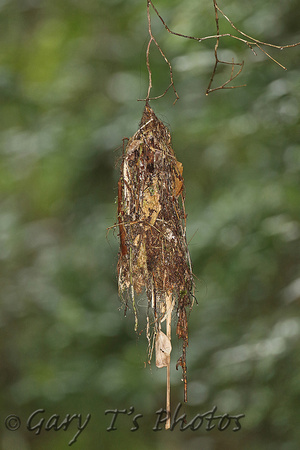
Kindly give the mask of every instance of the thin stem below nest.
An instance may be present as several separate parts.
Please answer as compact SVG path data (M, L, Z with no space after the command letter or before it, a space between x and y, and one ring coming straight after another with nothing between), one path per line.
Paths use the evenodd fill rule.
M166 402L167 420L165 425L165 429L170 429L171 404L171 394L170 373L170 355L169 358L167 366L167 383ZM172 294L168 294L166 300L167 311L166 324L166 334L171 343L171 331L172 309Z

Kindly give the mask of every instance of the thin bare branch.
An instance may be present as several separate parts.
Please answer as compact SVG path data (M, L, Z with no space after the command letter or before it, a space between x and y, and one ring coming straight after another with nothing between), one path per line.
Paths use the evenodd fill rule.
M213 0L215 14L216 34L202 37L191 36L176 32L170 29L154 5L152 0L147 0L147 7L148 27L150 39L146 50L147 66L149 77L149 81L147 97L142 101L147 101L154 99L158 99L164 96L172 86L176 98L174 103L178 100L179 96L175 88L173 77L172 66L152 34L150 10L150 5L162 23L164 27L170 34L188 39L195 40L199 43L211 39L216 39L215 50L215 63L207 90L206 95L214 91L222 89L231 89L245 86L246 85L232 86L227 85L240 75L244 66L244 61L240 62L228 61L221 61L218 57L218 53L220 38L230 37L248 46L255 56L258 56L254 48L255 46L270 59L286 71L286 67L264 50L262 46L267 46L276 49L284 49L299 46L300 42L284 45L278 45L262 41L251 36L241 31L221 9L218 5L217 0ZM169 65L170 79L170 83L164 93L158 96L150 98L150 94L152 87L152 76L149 59L151 43L154 42L165 61ZM232 70L229 79L219 86L214 88L211 87L218 68L219 64L224 64L231 65ZM231 26L240 36L237 36L230 33L220 33L219 18L219 12ZM235 67L239 70L234 74Z
M217 9L236 31L250 40L254 42L252 43L258 44L256 43L263 45L282 50L283 49L288 48L295 47L300 45L300 42L286 45L278 45L261 41L250 36L238 29L233 23L224 13L219 7L215 1L215 0L214 1L216 4Z
M179 98L179 97L174 84L172 66L164 53L154 37L152 31L151 21L150 8L150 4L154 8L151 0L147 0L147 8L148 30L150 38L147 46L146 55L146 62L148 73L149 79L148 90L146 99L138 99L141 101L146 101L147 104L149 100L159 99L164 96L172 86L175 96L174 105ZM150 98L150 94L152 87L152 74L150 64L150 48L153 41L161 55L169 67L170 80L170 84L163 94L155 97Z
M274 58L268 53L256 42L257 47L268 57L278 65L285 70L287 70L285 66L284 66Z

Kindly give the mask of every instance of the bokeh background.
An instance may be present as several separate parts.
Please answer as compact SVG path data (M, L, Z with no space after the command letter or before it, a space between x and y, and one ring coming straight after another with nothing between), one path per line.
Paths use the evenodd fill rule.
M151 104L159 118L169 125L177 158L183 163L186 188L187 232L196 282L197 305L189 318L190 340L188 351L189 402L179 412L186 412L188 420L217 406L217 414L245 414L240 432L233 432L233 423L225 431L181 430L153 432L157 412L165 403L165 372L145 365L147 349L145 334L135 335L132 312L125 318L117 293L116 270L118 247L117 230L106 230L116 222L117 168L123 137L130 137L137 130L143 107L148 81L145 60L147 37L146 0L1 0L0 107L0 381L0 446L2 450L66 449L77 430L74 421L66 431L42 430L39 435L26 429L27 418L38 409L45 409L33 423L56 414L60 424L67 414L92 414L91 420L72 447L78 450L101 448L177 450L189 449L214 450L297 450L300 440L299 416L300 412L300 187L300 48L268 51L289 69L285 71L260 53L256 56L239 42L225 37L220 44L220 58L245 60L245 68L237 83L248 87L205 95L214 62L214 40L200 43L169 35L153 14L153 33L173 65L174 79L180 98L174 107L172 92ZM281 44L300 41L300 0L219 1L219 5L239 28L261 40ZM155 4L172 30L200 37L216 33L212 0L157 0ZM153 95L160 95L169 84L168 66L152 46ZM172 407L183 401L183 386L175 367L181 345L174 340L172 364ZM104 412L115 408L128 410L133 405L135 413L118 417L116 431L107 432L112 416ZM18 414L22 426L15 432L7 430L4 421L9 414ZM131 432L133 414L143 414L138 432ZM229 73L222 67L216 80L224 81ZM230 32L227 21L220 19L221 32Z

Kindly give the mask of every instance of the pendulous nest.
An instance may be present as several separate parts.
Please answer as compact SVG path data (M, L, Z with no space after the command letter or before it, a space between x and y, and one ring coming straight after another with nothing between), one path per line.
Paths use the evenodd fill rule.
M171 308L175 308L177 315L177 335L183 342L183 350L175 368L182 367L186 399L186 347L188 343L187 318L188 311L192 306L194 284L190 258L186 240L186 218L184 204L183 166L177 160L171 145L170 132L156 116L150 106L146 103L139 129L128 142L122 158L120 179L118 185L118 221L120 241L120 249L118 263L118 281L119 293L127 307L131 302L135 315L135 324L137 330L137 315L135 295L145 291L148 299L147 326L147 337L150 344L150 328L157 336L170 306L170 299L172 299Z

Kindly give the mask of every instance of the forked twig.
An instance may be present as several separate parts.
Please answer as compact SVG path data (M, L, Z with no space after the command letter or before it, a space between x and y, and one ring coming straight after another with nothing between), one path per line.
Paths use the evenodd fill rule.
M218 53L219 41L221 36L219 26L218 6L215 0L214 0L215 18L217 33L216 42L214 51L215 57L215 63L209 84L206 91L206 95L213 91L221 89L233 89L239 87L243 87L246 85L236 86L228 86L229 83L239 76L243 69L244 65L244 60L242 63L234 62L234 57L231 63L226 61L221 61L218 57ZM211 86L215 76L217 70L218 64L231 64L232 68L231 69L231 73L230 78L221 85L219 87L211 89ZM237 73L234 76L234 69L236 65L240 67Z
M257 55L253 47L256 47L270 59L286 71L286 67L270 55L262 46L267 46L276 49L284 49L299 46L300 42L286 45L278 45L261 41L241 31L221 9L218 5L217 0L213 0L215 13L216 33L215 35L200 37L191 36L172 31L167 25L151 0L147 0L147 6L148 28L150 38L148 44L146 52L146 61L149 78L147 97L142 100L147 102L150 100L162 98L168 91L172 87L176 98L174 103L180 98L174 84L172 66L153 35L151 26L150 5L165 28L170 34L188 39L195 40L199 42L205 41L211 39L216 39L214 54L215 54L215 62L211 77L206 91L206 95L214 91L222 89L233 89L246 86L245 84L229 86L229 84L240 75L244 67L244 61L240 62L231 61L223 61L218 58L218 53L220 38L228 37L240 41L250 48L254 55ZM153 41L169 67L170 77L170 83L166 90L161 95L150 98L150 94L152 87L152 74L150 66L150 48ZM229 79L217 87L212 88L212 84L216 74L217 70L219 64L231 65L231 71ZM219 20L219 13L226 19L231 26L240 36L237 36L230 33L220 33ZM234 73L236 66L239 70Z
M150 100L158 99L164 96L171 87L172 87L176 98L173 104L175 104L179 97L174 85L172 68L171 64L167 58L159 45L154 37L152 33L151 21L150 8L150 4L154 8L151 0L147 0L147 7L148 29L150 38L147 46L146 55L146 61L148 72L149 77L149 81L147 97L143 100L147 102ZM150 56L150 48L152 42L154 42L165 61L169 65L170 79L171 80L170 84L163 94L152 98L150 98L150 93L152 86L152 75L149 58Z

